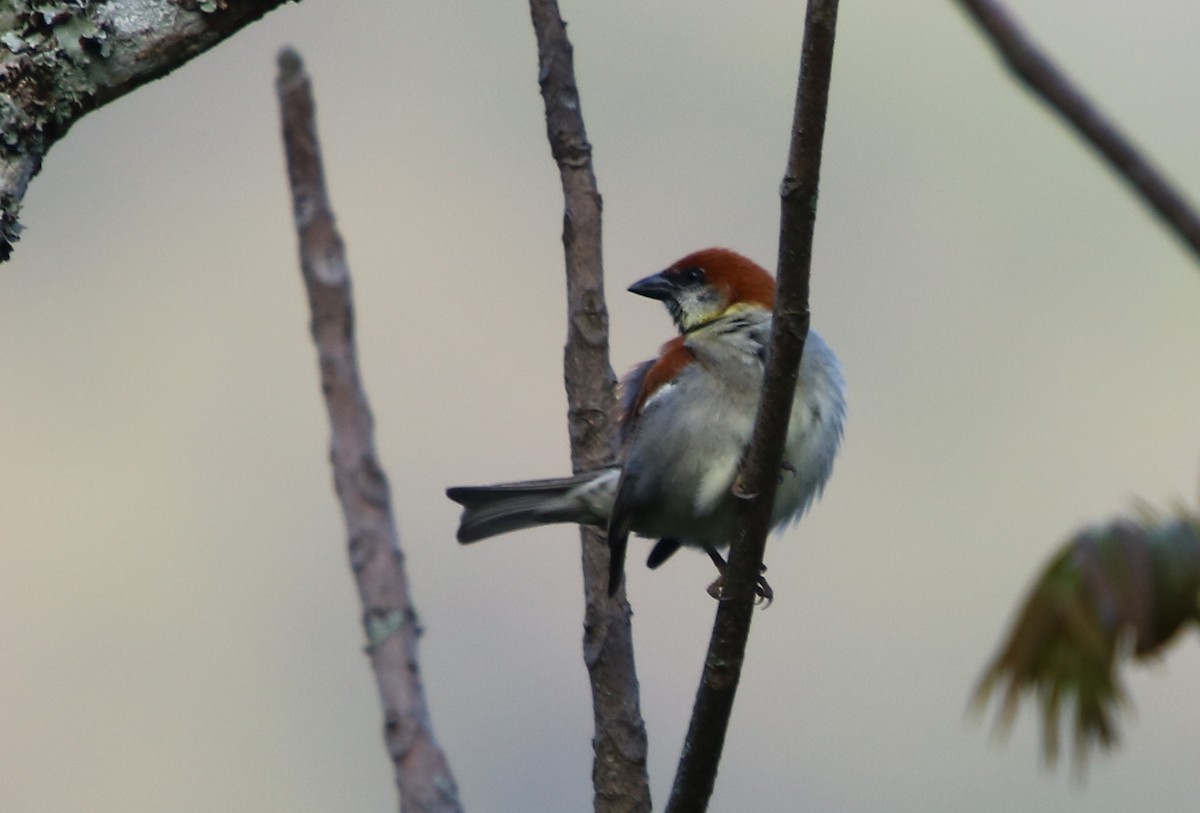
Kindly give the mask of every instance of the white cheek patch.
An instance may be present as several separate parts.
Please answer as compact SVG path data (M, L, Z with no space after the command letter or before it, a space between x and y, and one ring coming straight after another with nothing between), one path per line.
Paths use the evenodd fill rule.
M677 299L676 303L682 318L676 320L685 329L693 328L702 323L707 322L719 316L724 307L719 295L712 289L707 287L694 291L690 291L683 294Z

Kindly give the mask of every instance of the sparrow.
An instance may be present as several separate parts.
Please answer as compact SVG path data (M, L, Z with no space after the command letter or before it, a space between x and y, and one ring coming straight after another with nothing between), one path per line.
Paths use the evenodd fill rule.
M680 333L661 347L659 355L636 366L621 382L619 398L621 445L616 464L568 477L446 489L448 498L464 506L456 539L463 544L546 523L574 523L606 528L610 555L608 593L613 596L621 583L629 534L657 539L646 564L655 569L684 545L705 550L723 574L725 562L719 551L730 544L737 514L733 485L751 437L760 397L776 284L768 272L748 258L725 248L709 248L687 255L664 270L630 285L629 292L663 302ZM836 356L820 336L810 330L804 347L770 525L777 530L800 518L827 483L842 438L846 389ZM771 587L760 576L758 595L770 601ZM709 593L719 598L723 576L710 586Z

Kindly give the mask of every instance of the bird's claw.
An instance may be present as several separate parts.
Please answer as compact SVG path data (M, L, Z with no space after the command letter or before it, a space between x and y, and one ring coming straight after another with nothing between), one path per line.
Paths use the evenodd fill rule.
M758 575L756 582L756 594L755 605L761 605L764 610L770 606L774 598L774 594L772 589L763 575Z
M764 610L773 602L774 594L772 589L764 576L760 575L756 578L755 595L755 605L762 605ZM725 574L723 573L707 587L706 592L713 598L719 601L723 601L728 599L725 588Z

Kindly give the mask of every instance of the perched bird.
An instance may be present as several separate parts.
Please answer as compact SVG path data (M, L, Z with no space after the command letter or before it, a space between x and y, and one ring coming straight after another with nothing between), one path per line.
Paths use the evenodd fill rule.
M661 272L632 284L630 292L663 302L681 333L663 346L658 356L635 367L621 383L622 449L616 465L563 478L447 489L447 496L464 507L457 537L462 544L541 524L567 522L606 527L610 549L609 595L615 593L621 580L629 533L658 539L646 564L654 569L683 545L703 548L723 572L724 561L718 551L731 543L736 511L732 486L752 434L761 387L775 292L773 276L748 258L724 248L710 248L688 255ZM845 410L844 383L836 356L817 334L810 331L804 348L771 523L776 528L799 518L828 481L841 437ZM760 578L759 596L770 599L770 587ZM709 593L720 594L717 579Z

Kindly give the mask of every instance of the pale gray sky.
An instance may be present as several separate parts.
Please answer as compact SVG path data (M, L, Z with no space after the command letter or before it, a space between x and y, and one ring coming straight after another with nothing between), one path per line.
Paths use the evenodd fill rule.
M362 360L423 624L422 664L436 727L472 812L590 810L590 707L580 653L581 605L575 532L545 529L463 549L452 540L458 509L441 495L446 485L559 474L568 469L562 386L561 194L545 140L529 14L522 3L410 4L311 0L283 9L177 73L83 120L51 153L25 204L25 237L0 273L0 535L0 796L6 813L384 811L396 804L326 460L327 435L296 261L273 89L276 49L294 43L314 76L327 173L356 282ZM825 497L802 524L767 546L776 603L758 617L713 809L844 813L1189 810L1199 795L1200 649L1190 640L1156 667L1129 673L1137 714L1124 717L1122 750L1095 761L1083 786L1040 767L1028 710L1005 747L964 716L968 694L1034 573L1067 534L1145 499L1195 501L1200 475L1200 272L1106 170L1008 78L951 2L842 3L814 266L813 321L842 357L851 394L845 447ZM564 2L602 194L615 368L623 370L652 352L672 330L665 312L623 288L694 248L724 244L772 265L803 2ZM1194 194L1200 196L1200 109L1196 106L1200 6L1185 1L1022 0L1011 5L1044 45ZM713 615L707 558L680 556L653 574L639 566L648 546L631 551L630 585L654 794L661 806L672 778Z

